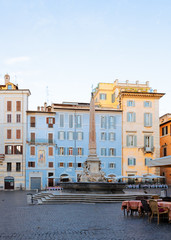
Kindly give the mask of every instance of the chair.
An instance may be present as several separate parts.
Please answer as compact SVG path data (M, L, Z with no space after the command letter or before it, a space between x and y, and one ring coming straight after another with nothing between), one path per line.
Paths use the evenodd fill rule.
M151 199L159 199L159 196L157 195L153 195L152 197L151 195Z
M145 213L146 214L148 215L148 219L151 214L151 209L149 205L145 199L142 199L141 202L142 203L141 212L144 218Z
M149 205L151 209L151 212L150 223L151 221L155 214L156 216L157 214L157 220L158 218L157 222L159 225L159 219L160 215L162 215L167 214L167 216L169 211L168 208L162 207L158 207L157 201L153 200L149 200Z

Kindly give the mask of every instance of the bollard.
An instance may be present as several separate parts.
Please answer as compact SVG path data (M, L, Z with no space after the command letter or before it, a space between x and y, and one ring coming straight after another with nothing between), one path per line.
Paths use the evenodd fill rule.
M27 204L33 204L33 194L31 193L27 193Z

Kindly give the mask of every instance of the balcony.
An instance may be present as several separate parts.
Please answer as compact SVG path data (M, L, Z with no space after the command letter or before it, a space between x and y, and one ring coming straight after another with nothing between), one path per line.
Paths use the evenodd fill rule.
M0 154L0 165L2 165L4 160L5 160L5 154Z
M144 147L144 152L147 153L153 153L154 151L154 147Z
M55 141L52 139L47 139L38 138L34 139L27 139L27 141L26 142L30 145L56 145L56 141Z

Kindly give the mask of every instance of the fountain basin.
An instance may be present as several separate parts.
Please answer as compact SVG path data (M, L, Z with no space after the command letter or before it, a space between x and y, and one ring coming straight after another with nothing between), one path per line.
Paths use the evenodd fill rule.
M76 192L81 193L81 192L88 193L109 193L107 194L116 193L124 193L123 189L125 188L126 184L124 183L118 183L100 182L69 182L65 183L60 183L60 185L63 189L64 191L74 193Z

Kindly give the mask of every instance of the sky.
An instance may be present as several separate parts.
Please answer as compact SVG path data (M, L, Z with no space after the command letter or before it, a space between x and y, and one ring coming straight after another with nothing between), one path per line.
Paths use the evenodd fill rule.
M31 95L29 98L29 110L36 110L37 106L42 106L44 102L53 103L62 103L63 101L74 102L89 102L90 100L92 86L96 87L99 82L103 82L110 83L117 79L121 82L128 80L134 83L137 79L141 83L150 82L150 86L159 92L167 94L160 101L160 116L171 112L171 63L171 0L52 0L0 0L0 84L4 84L4 76L7 72L11 77L11 82L19 85L19 88L30 89Z

